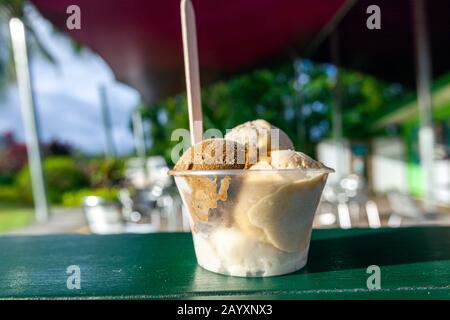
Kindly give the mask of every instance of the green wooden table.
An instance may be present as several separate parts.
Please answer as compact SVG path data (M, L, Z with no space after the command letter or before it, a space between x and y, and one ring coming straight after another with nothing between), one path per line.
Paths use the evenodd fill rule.
M72 235L25 237L0 237L0 298L78 298L82 297L124 299L154 298L158 299L199 298L224 299L304 299L437 298L450 299L450 227L424 227L420 228L390 229L314 230L308 265L303 270L290 275L267 278L238 278L219 275L201 269L196 264L190 233L169 233L142 235ZM381 272L381 290L368 290L366 283L370 274L366 273L368 265L379 265ZM81 289L67 289L67 268L70 264L80 266Z

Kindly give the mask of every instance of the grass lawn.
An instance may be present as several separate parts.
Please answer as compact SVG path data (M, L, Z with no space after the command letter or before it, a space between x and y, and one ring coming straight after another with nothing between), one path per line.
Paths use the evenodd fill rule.
M24 207L17 205L8 205L0 204L0 232L2 232L25 226L33 222L34 216L33 208L28 207Z

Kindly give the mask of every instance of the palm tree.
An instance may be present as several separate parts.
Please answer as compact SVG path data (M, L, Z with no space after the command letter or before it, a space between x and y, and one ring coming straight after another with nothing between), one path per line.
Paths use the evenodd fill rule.
M39 140L38 127L36 120L36 111L34 106L30 73L26 56L27 52L25 46L34 51L38 51L51 62L55 62L53 58L44 47L33 27L32 20L27 2L23 0L3 0L0 4L2 36L3 47L8 48L3 53L3 57L0 71L4 72L0 76L1 82L0 91L4 92L10 82L13 73L11 72L13 62L8 34L5 30L11 21L11 28L16 27L17 37L12 34L14 44L14 56L17 63L16 65L17 75L19 82L19 93L21 100L22 112L25 129L28 159L30 164L30 170L36 216L37 221L44 222L48 220L49 214L49 209L47 193L46 189L41 148ZM21 40L21 34L24 32L29 35L25 44ZM15 29L11 29L11 34L14 30Z
M30 16L30 4L25 0L2 0L0 3L0 98L4 95L9 84L15 80L14 67L11 50L8 23L11 18L15 17L21 19L25 27L32 52L37 52L44 56L49 62L56 64L55 60L51 53L46 49L35 29Z

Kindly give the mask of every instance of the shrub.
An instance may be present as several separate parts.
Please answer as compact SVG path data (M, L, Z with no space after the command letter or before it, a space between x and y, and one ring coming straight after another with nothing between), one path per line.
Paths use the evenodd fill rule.
M84 198L88 196L97 196L103 198L107 200L117 200L118 188L98 188L96 189L83 189L76 191L71 191L64 193L62 199L62 203L64 206L71 207L78 206L82 205Z
M73 152L73 148L70 144L58 141L59 140L53 139L52 140L43 146L44 152L46 155L51 156L68 156L72 154Z
M44 160L44 167L46 178L49 199L51 203L58 204L62 202L62 196L65 192L72 191L87 187L89 183L88 179L81 168L76 163L73 159L66 157L50 157ZM30 202L32 201L32 194L31 181L28 164L19 173L16 180L17 185L22 194L25 201Z
M0 173L3 174L13 173L14 174L18 172L22 168L23 168L27 161L27 150L25 144L17 143L9 145L0 153Z
M14 175L8 174L4 174L0 173L0 186L10 186L14 184Z
M0 184L0 203L3 204L15 204L23 202L22 200L22 196L18 189L13 185L9 186L1 186Z
M27 162L27 148L25 143L18 142L13 132L7 132L0 137L0 141L2 141L2 150L0 150L0 177L3 175L15 175L24 167ZM73 149L71 145L54 139L49 142L41 144L43 154L47 156L66 156L72 154Z
M120 184L123 179L124 171L124 161L120 159L94 159L89 162L87 169L87 174L90 180L90 185L95 188L110 188L119 184Z

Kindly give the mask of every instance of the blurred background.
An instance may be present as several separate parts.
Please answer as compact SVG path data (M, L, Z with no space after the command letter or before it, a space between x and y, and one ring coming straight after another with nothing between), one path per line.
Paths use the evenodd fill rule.
M205 129L216 128L224 132L242 122L262 118L281 128L292 138L297 149L336 169L325 190L314 223L316 228L391 227L431 224L450 225L450 26L445 14L450 10L450 3L430 0L368 1L331 0L326 5L304 0L216 1L194 0L197 22ZM178 193L167 171L173 164L170 159L172 148L180 141L171 141L172 130L188 127L179 12L179 1L1 0L0 5L0 234L97 233L188 231L189 227Z

